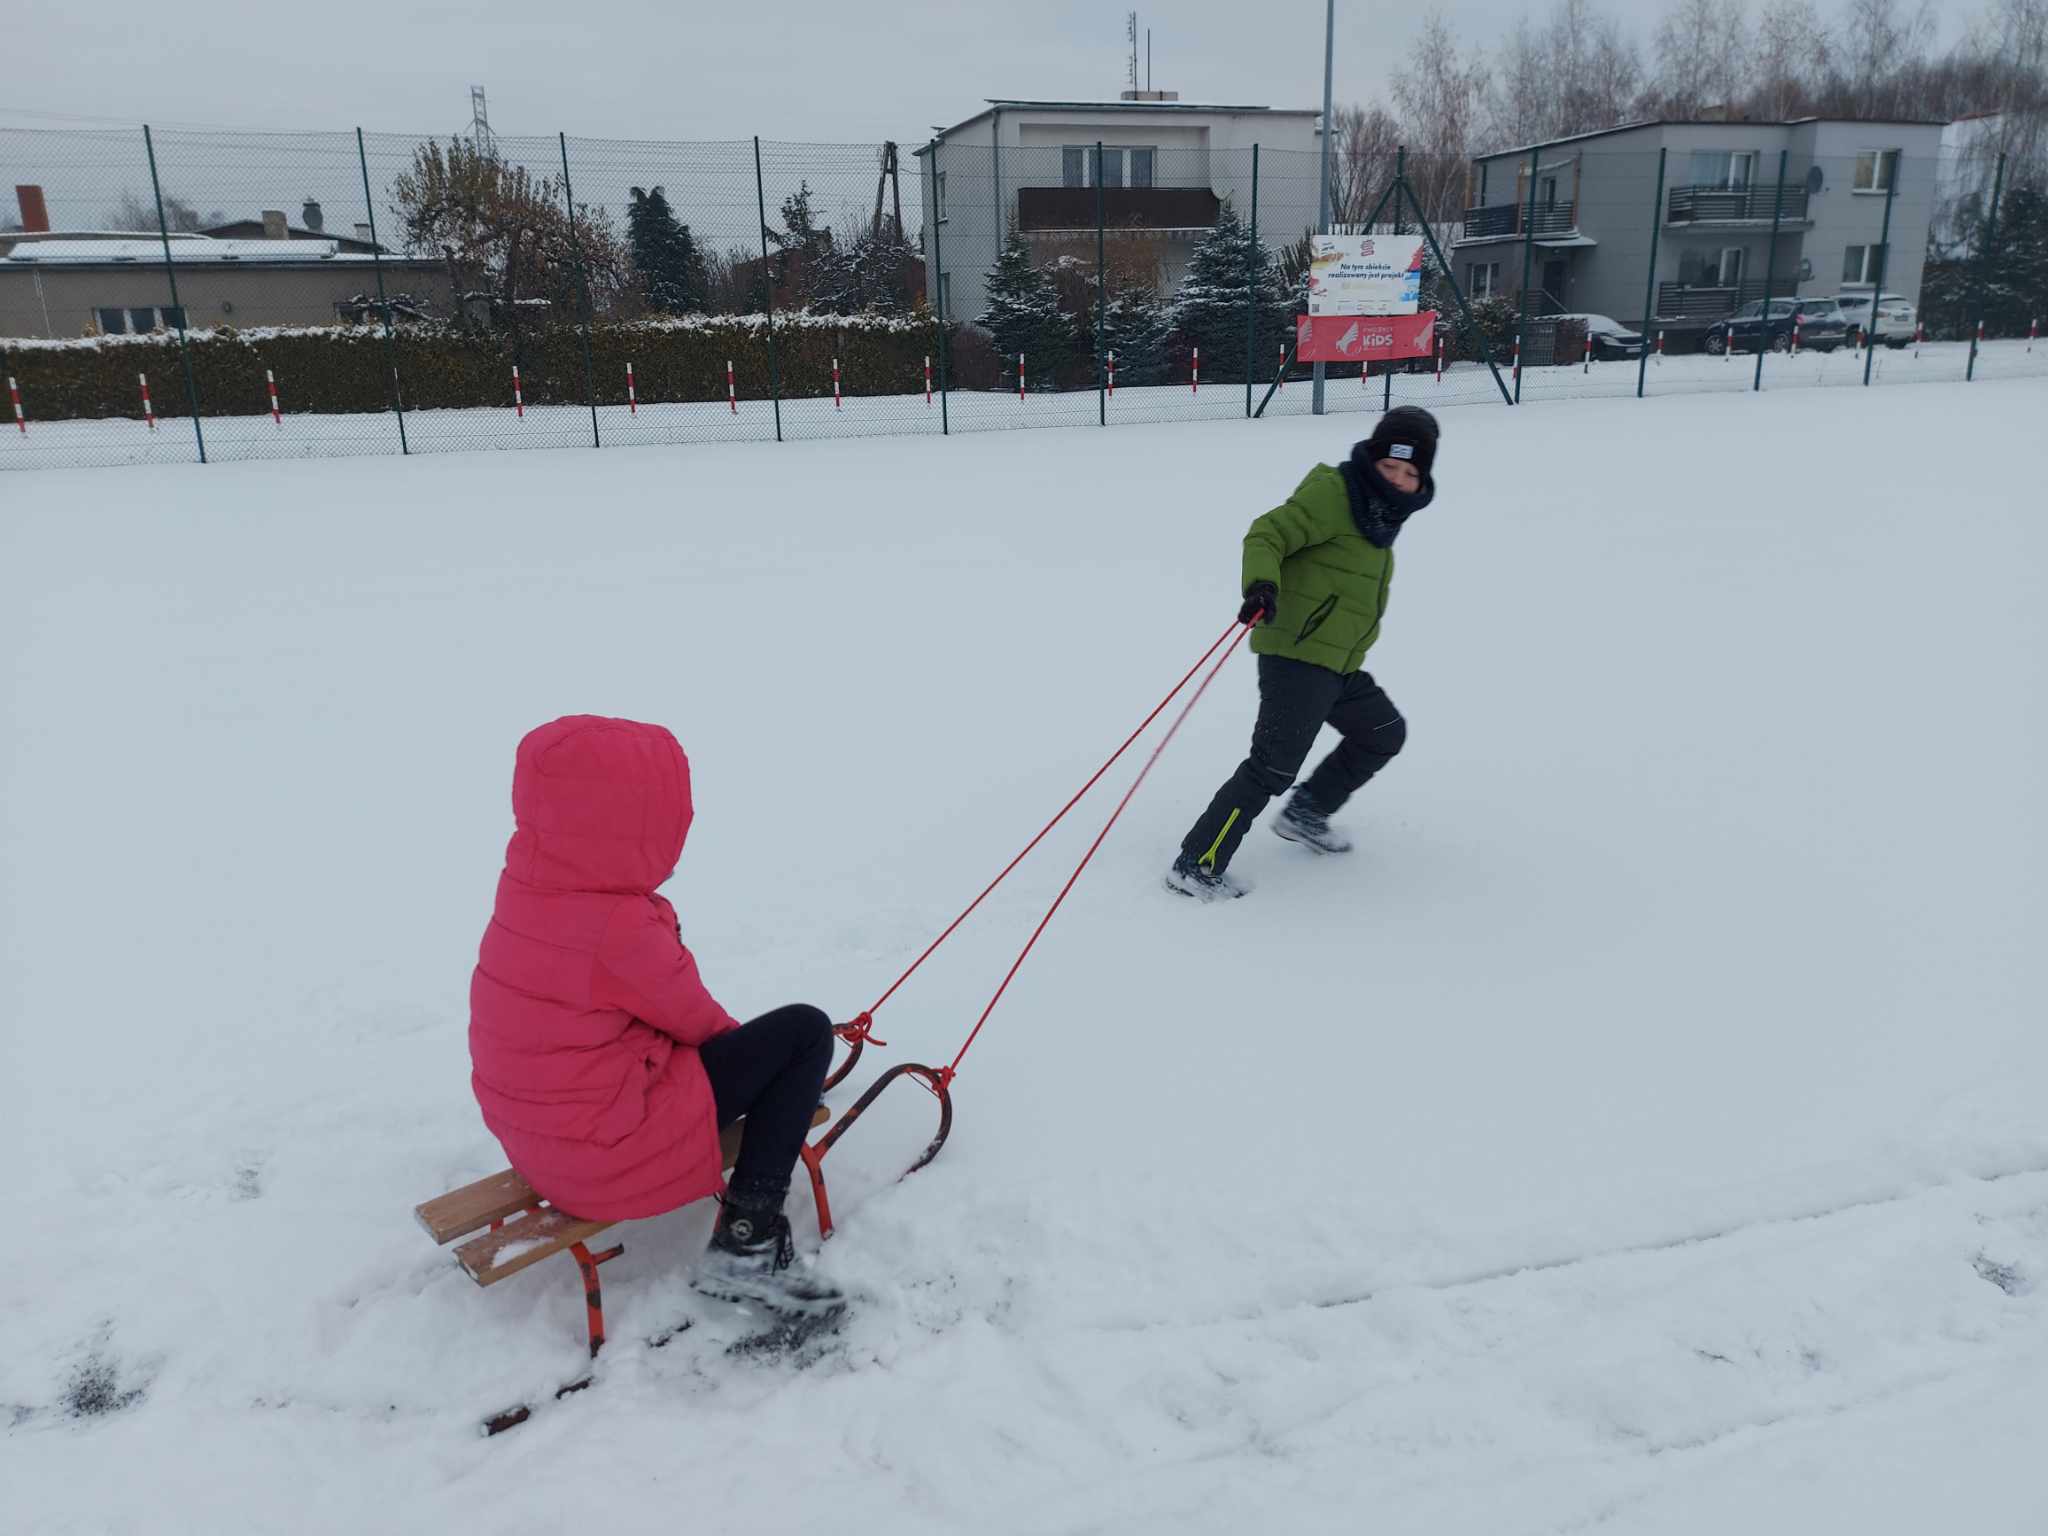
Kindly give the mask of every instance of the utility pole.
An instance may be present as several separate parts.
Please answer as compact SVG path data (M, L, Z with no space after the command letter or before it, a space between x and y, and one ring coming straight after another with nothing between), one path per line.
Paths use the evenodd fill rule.
M1322 119L1322 158L1320 180L1318 230L1326 235L1330 232L1331 206L1331 165L1334 135L1332 86L1333 82L1334 12L1335 0L1326 0L1326 35L1325 68ZM1326 365L1318 361L1313 368L1313 414L1325 414Z

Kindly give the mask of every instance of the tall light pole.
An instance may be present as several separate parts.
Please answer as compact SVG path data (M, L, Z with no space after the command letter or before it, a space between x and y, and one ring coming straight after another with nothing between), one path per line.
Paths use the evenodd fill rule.
M1334 14L1335 0L1326 0L1326 42L1321 144L1322 150L1320 181L1318 229L1326 235L1330 232L1331 202L1331 163L1334 132L1332 88L1333 78ZM1318 362L1313 365L1313 414L1325 414L1325 363Z

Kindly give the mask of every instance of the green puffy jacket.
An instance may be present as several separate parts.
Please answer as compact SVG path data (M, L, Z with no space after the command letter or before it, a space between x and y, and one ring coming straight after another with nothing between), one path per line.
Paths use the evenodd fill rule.
M1347 675L1360 669L1365 654L1378 637L1394 566L1393 551L1365 540L1354 521L1344 480L1338 469L1321 464L1312 469L1285 503L1254 521L1244 540L1241 590L1246 594L1257 581L1273 581L1279 592L1277 617L1252 631L1252 651L1302 660Z

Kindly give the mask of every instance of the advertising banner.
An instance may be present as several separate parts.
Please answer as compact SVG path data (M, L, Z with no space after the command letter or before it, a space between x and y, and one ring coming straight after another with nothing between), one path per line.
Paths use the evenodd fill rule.
M1437 315L1437 311L1387 317L1355 316L1297 316L1298 359L1305 362L1352 363L1432 356Z
M1313 235L1308 307L1311 315L1413 315L1419 307L1424 242L1422 236L1356 235Z

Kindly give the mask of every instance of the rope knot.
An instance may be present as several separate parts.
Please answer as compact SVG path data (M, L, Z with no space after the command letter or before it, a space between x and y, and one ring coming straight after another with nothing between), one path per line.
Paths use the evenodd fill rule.
M888 1044L872 1034L873 1021L871 1012L863 1011L853 1020L845 1024L835 1026L835 1032L850 1044L862 1044L871 1042L880 1048Z

